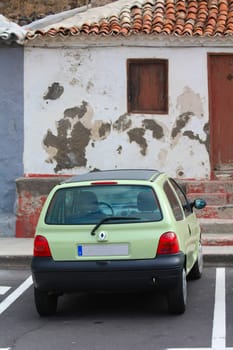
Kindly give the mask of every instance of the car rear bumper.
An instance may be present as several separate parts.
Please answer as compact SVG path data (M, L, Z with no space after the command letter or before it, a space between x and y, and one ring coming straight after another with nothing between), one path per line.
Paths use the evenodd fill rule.
M63 292L94 291L111 291L135 289L167 289L175 286L180 277L184 264L184 254L181 253L168 256L159 256L154 259L138 260L121 260L99 261L55 261L51 258L33 257L31 267L34 285L38 289L46 291Z

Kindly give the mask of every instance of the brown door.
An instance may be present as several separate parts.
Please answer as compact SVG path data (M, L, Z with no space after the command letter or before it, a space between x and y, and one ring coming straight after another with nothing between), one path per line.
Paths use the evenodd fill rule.
M208 54L208 68L209 90L210 123L210 131L211 149L210 147L211 155L212 171L217 172L217 171L224 172L233 172L233 54Z

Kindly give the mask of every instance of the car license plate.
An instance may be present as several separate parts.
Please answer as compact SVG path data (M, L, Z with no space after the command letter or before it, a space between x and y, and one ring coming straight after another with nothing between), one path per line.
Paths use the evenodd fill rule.
M78 245L77 250L78 257L79 256L89 257L94 256L128 256L128 250L129 252L128 244L85 244L83 245Z

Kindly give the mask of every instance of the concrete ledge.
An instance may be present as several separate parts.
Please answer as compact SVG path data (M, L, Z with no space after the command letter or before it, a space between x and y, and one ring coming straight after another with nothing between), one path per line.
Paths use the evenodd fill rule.
M26 269L30 268L32 257L33 256L9 256L5 255L7 256L0 256L0 268L9 269Z
M61 182L68 178L65 176L58 176L50 177L25 177L16 179L17 197L17 207L16 230L16 237L33 237L35 232L35 228L43 205L48 195L52 188Z
M204 266L233 266L233 246L203 246L203 248Z

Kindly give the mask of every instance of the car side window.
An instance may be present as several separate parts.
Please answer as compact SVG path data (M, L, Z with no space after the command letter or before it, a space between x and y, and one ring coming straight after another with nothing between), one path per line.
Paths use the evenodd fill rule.
M192 210L189 202L182 189L177 183L175 180L170 178L171 179L169 179L175 191L179 198L183 208L186 217L192 213Z
M175 218L178 221L183 220L184 216L182 208L173 190L168 182L166 181L164 185L164 191L167 196L169 202Z

